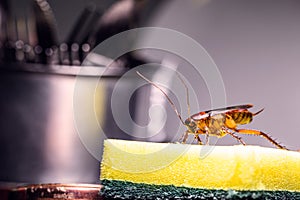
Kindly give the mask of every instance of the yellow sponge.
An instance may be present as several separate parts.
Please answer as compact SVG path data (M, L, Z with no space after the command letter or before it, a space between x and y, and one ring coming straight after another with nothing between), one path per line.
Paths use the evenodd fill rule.
M291 151L255 146L209 146L167 143L158 143L129 141L109 139L104 142L104 148L103 159L101 165L101 180L113 180L158 185L172 185L177 187L181 187L209 189L259 191L263 190L272 191L285 191L300 192L300 153Z

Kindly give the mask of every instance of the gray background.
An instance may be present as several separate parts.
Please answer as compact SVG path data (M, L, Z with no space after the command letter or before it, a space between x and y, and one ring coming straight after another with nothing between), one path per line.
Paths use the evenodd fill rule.
M288 147L294 149L299 149L300 129L299 125L300 97L298 86L300 82L299 76L300 72L300 59L299 55L300 49L299 37L300 33L300 2L296 0L254 0L250 1L242 0L228 0L224 1L210 0L191 0L185 1L174 0L166 2L152 13L156 14L148 21L141 24L143 26L156 26L174 29L190 36L203 46L211 56L220 70L224 81L227 97L227 103L231 105L247 103L255 104L254 111L265 108L264 112L257 116L251 124L245 127L263 130L270 134ZM65 38L76 18L82 10L84 5L93 2L100 8L106 9L113 1L89 1L79 0L73 1L49 0L57 18L60 38ZM191 77L189 81L198 93L200 111L210 108L210 98L203 80ZM166 129L171 132L173 128L178 128L179 122L171 109L169 109L169 119ZM246 142L252 144L260 144L266 146L272 146L266 140L246 136ZM169 53L148 51L146 55L155 59L162 58ZM185 71L187 78L189 75L188 64L181 61L179 70ZM221 140L219 144L229 144L236 142L230 138ZM173 136L166 136L165 140ZM191 112L198 112L197 109Z
M255 118L253 123L245 127L263 130L289 147L299 149L300 131L299 123L300 99L299 87L300 83L300 43L299 39L300 31L300 1L245 1L233 0L225 1L209 0L207 1L173 1L163 7L149 25L172 28L188 35L200 43L209 53L217 65L222 75L225 85L228 105L251 103L255 105L254 111L264 107L265 111ZM247 137L247 143L269 146L269 142L252 137ZM203 110L207 109L209 105L207 99L203 98ZM199 93L206 90L199 86ZM232 142L231 138L229 141L219 141L223 143ZM196 86L198 80L192 80Z

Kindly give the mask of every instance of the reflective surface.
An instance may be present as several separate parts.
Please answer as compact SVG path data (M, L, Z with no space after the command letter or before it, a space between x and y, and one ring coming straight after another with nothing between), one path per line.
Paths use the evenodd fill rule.
M1 133L0 138L0 159L2 163L0 166L0 182L28 183L97 183L99 180L100 166L99 161L91 155L83 144L77 130L76 124L74 120L74 89L78 79L83 83L86 91L92 90L90 95L82 94L86 101L76 105L80 111L78 115L82 116L82 123L89 124L82 130L81 134L93 133L97 136L97 140L102 140L106 137L125 138L130 138L130 136L122 134L113 121L110 106L107 102L110 102L111 91L120 73L112 73L101 78L101 86L95 90L93 83L98 80L101 67L93 68L89 76L87 67L85 75L75 76L76 69L70 67L64 69L64 73L57 73L62 67L54 73L52 68L47 69L45 65L44 72L37 72L22 70L5 70L5 66L0 69L0 111L1 115L0 126ZM109 130L106 135L97 135L97 132L99 124L93 124L89 123L92 116L93 118L96 112L98 122L105 130ZM99 150L99 157L101 157L101 151L102 147L101 144L97 147ZM31 70L35 67L43 68L40 66L31 66ZM89 107L94 108L99 111L87 109ZM98 70L99 74L94 72Z
M68 199L77 200L81 199L90 200L98 200L102 199L100 193L101 185L91 184L39 184L37 185L31 185L21 186L4 190L3 188L0 188L0 196L2 200L39 200L43 199L47 200L64 199Z

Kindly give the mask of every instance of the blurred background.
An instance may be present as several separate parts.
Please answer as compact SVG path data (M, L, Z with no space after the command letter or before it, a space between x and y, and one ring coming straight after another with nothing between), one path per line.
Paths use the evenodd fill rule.
M300 83L300 61L299 57L300 43L298 39L300 28L298 21L300 17L300 3L294 0L282 1L278 0L272 1L267 0L261 1L248 1L230 0L221 2L214 0L198 0L183 1L172 0L152 3L139 19L140 26L149 26L169 28L188 35L202 45L215 62L224 80L228 105L250 103L254 104L253 112L265 107L264 112L257 116L247 128L259 129L268 133L290 148L299 149L300 129L297 125L300 108L300 93L297 88ZM59 34L64 38L75 17L87 1L78 1L72 3L72 11L64 12L64 7L67 1L50 1L58 20ZM200 109L205 110L210 109L209 95L203 80L189 80L198 92L200 101ZM168 56L167 52L149 50L141 53L154 60L161 60ZM268 142L260 138L245 136L248 143L271 146ZM102 1L90 1L105 9L107 5ZM188 69L188 64L180 60L180 68ZM235 142L230 137L228 141L218 141L222 143ZM170 121L179 121L174 115ZM167 123L167 129L171 132L172 128ZM151 40L151 34L145 40ZM194 113L199 112L195 109ZM169 110L171 115L173 111Z
M194 0L182 1L178 0L162 1L123 0L119 1L53 0L46 1L40 0L37 4L44 13L45 21L40 22L41 30L36 30L37 39L33 39L33 43L42 47L41 54L35 49L33 59L26 51L18 53L18 48L2 53L1 90L1 151L1 159L4 163L0 169L0 182L97 182L99 175L99 162L102 143L91 148L98 149L98 156L88 149L89 141L107 138L116 138L166 142L179 140L178 135L174 136L181 124L178 118L161 94L154 88L145 86L134 93L130 100L130 105L123 105L129 109L133 120L141 126L146 126L149 120L148 110L152 103L165 105L167 120L161 131L153 136L151 132L139 133L132 130L132 134L124 133L115 123L110 108L110 101L114 85L125 72L141 64L151 62L169 64L182 74L191 86L190 90L197 94L197 106L193 107L192 113L211 108L211 98L203 77L194 75L193 67L183 58L170 52L152 49L145 49L124 55L115 62L101 56L94 48L105 39L122 31L137 27L162 27L178 31L190 37L202 45L218 67L224 83L227 105L254 104L253 113L265 107L265 111L255 117L252 123L242 127L261 130L269 134L283 145L291 149L299 149L300 132L298 111L300 113L300 92L297 88L300 84L300 38L300 2L296 0L254 0L250 1L242 0ZM1 15L2 29L8 29L1 35L17 35L12 39L17 40L23 37L31 41L30 26L23 28L27 34L19 34L23 23L9 20L7 16L17 19L28 19L28 12L32 7L32 1L14 1L10 2L12 8L8 9L2 2ZM253 136L242 136L247 144L259 145L273 147L266 139ZM233 138L228 136L215 142L220 145L238 144ZM97 133L97 123L104 129L105 136L90 136L88 133ZM81 16L89 17L92 12L95 20L86 24L80 22ZM145 44L153 39L151 33L136 39ZM180 100L176 99L175 91L167 91L177 106ZM124 94L132 83L130 79L123 83ZM64 46L72 50L66 54L69 59L64 60ZM187 107L181 107L183 118L187 118ZM113 71L107 71L106 65L112 61ZM72 53L76 47L82 49L78 55ZM173 80L171 76L165 76L171 87ZM88 138L76 133L80 130L87 133ZM101 73L107 73L100 83L98 78ZM49 22L49 16L55 16L56 22ZM87 64L85 73L81 71L82 64ZM84 73L83 78L76 78L77 73ZM52 10L42 8L48 8L43 2L48 3ZM98 122L92 120L96 112ZM35 15L39 17L39 11L35 11ZM8 20L10 25L3 25ZM53 43L58 47L52 49ZM95 98L99 104L94 105ZM94 55L86 58L88 54Z

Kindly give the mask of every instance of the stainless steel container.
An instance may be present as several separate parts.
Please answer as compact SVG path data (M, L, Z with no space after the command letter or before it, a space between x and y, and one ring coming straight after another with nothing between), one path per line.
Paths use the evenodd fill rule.
M23 65L19 64L2 64L0 71L0 144L0 183L97 183L99 179L101 148L101 140L107 137L130 139L129 135L123 134L118 128L113 119L109 102L113 86L118 79L124 72L124 68L114 68L108 71L105 67L59 66L47 66L32 64ZM100 124L106 135L98 133ZM96 141L90 148L89 140ZM98 148L96 151L91 152L91 148Z

